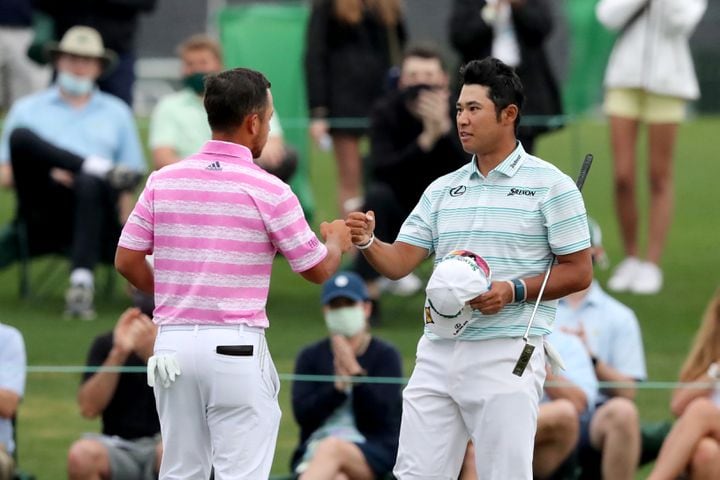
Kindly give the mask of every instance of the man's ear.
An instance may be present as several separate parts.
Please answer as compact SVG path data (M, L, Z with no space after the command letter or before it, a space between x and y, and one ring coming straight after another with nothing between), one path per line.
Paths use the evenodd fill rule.
M502 123L507 124L513 124L517 118L519 111L517 105L513 104L509 104L501 113L501 119Z
M253 135L258 135L260 128L260 116L256 113L252 113L246 117L246 124L249 132Z

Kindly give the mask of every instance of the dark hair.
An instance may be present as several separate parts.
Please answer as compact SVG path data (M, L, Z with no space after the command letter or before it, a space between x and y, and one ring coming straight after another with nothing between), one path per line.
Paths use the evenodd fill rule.
M460 68L461 81L463 85L474 84L488 87L488 96L495 106L497 117L499 120L501 111L511 104L517 105L518 113L515 123L516 133L521 117L521 113L525 98L523 86L514 69L496 58L488 57L481 60L472 60Z
M440 51L433 43L425 42L415 43L410 45L404 50L402 58L403 62L409 58L414 57L430 60L434 59L438 60L443 71L446 71L446 63Z
M247 68L236 68L212 75L208 75L205 80L204 106L208 117L208 122L212 131L226 132L239 126L247 116L256 113L263 112L267 106L267 90L272 85L262 73Z

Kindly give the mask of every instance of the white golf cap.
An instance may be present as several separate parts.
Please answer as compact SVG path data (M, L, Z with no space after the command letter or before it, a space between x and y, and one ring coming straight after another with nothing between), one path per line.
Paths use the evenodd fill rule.
M490 289L491 271L486 261L478 255L464 250L458 250L449 253L438 263L429 280L426 288L425 317L425 323L428 330L439 337L452 339L458 337L471 321L472 317L472 308L465 303Z

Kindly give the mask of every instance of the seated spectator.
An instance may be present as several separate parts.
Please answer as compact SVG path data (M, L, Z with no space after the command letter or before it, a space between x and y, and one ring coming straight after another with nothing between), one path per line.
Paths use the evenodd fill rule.
M720 329L720 289L718 289L710 301L687 358L680 372L680 382L701 382L706 386L680 387L673 392L671 404L672 413L678 417L662 447L648 480L674 480L685 474L687 479L720 479Z
M595 280L588 289L569 295L558 302L554 328L576 335L581 339L592 360L595 375L599 381L622 383L626 385L602 389L590 413L582 417L580 441L578 447L579 458L585 475L601 474L597 478L617 480L633 479L640 461L642 444L638 409L634 402L636 391L634 383L646 379L646 371L643 345L638 321L632 310L604 292ZM591 254L595 265L603 263L604 255L601 230L595 220L589 219L591 238Z
M203 104L204 78L207 74L220 72L223 68L221 48L218 42L205 34L197 34L189 38L178 47L178 53L182 62L182 73L184 88L161 99L153 111L150 124L149 143L152 150L153 161L156 169L176 162L198 151L212 136ZM287 182L294 172L297 165L297 153L284 144L283 132L276 112L271 119L271 131L266 145L260 157L254 160L258 165Z
M96 479L126 480L157 479L162 451L159 433L160 429L153 391L147 384L145 371L122 372L101 368L97 370L85 372L78 394L78 401L82 415L88 419L102 415L102 434L87 434L71 446L68 455L68 479L73 480ZM148 359L152 354L157 329L151 320L136 308L129 308L119 318L113 331L96 337L89 351L87 363L88 367L145 367Z
M22 335L17 329L0 323L0 480L13 480L14 465L13 454L15 450L13 426L13 418L16 416L19 404L24 394L26 370L26 358L25 347Z
M401 385L397 384L352 382L359 377L402 377L401 356L395 347L372 336L367 326L371 309L366 286L356 273L342 272L335 275L323 285L322 294L323 311L330 336L304 348L297 357L295 375L334 375L340 377L334 383L328 382L294 381L292 389L293 413L300 427L300 443L292 458L292 470L305 480L334 479L342 478L350 480L381 479L391 472L396 457L402 404Z
M580 418L592 410L598 391L598 383L593 373L592 364L586 350L580 340L574 336L556 330L546 338L555 348L564 361L565 372L555 372L548 366L544 397L540 405L535 439L533 461L533 476L537 479L552 478L575 449L580 433ZM473 443L469 443L459 480L477 480Z
M66 295L66 314L84 319L93 319L94 266L102 259L111 263L123 220L129 215L133 200L130 190L136 186L144 169L144 160L133 116L127 105L115 97L98 91L95 87L96 79L112 64L112 55L104 46L98 32L88 27L79 26L68 30L58 45L50 49L58 73L56 83L45 90L20 99L11 109L6 119L0 142L0 183L7 187L15 186L19 215L27 228L29 254L63 253L69 249L71 260L70 286Z
M371 179L366 191L363 211L375 210L377 222L375 232L378 237L390 240L396 237L402 224L417 203L426 187L435 179L458 168L470 159L461 146L453 123L454 109L450 108L449 80L441 54L432 45L417 45L406 50L401 65L398 89L381 98L372 110L370 122L370 154L368 159ZM366 280L373 301L374 319L379 317L379 301L381 287L386 281L368 264L363 255L358 255L353 268ZM412 274L387 286L390 291L399 294L412 294L422 287L422 282Z

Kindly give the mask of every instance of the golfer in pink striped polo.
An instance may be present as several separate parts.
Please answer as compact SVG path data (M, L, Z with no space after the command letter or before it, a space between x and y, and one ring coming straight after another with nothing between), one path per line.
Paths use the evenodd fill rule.
M198 153L152 174L122 232L116 256L116 267L136 288L155 295L154 321L160 326L153 355L148 363L148 382L153 385L160 419L164 452L159 477L164 480L207 479L213 465L216 479L260 479L269 477L280 419L278 401L279 380L263 334L269 323L265 310L273 259L279 250L295 271L313 283L322 283L338 269L342 253L351 247L349 232L342 219L320 225L325 244L321 243L307 224L298 201L288 186L253 163L266 144L273 107L269 81L260 73L246 69L234 69L207 78L204 102L213 136ZM154 253L154 271L144 258Z

